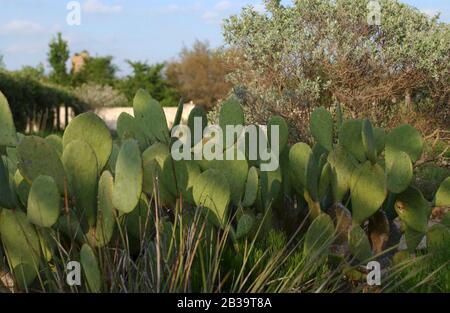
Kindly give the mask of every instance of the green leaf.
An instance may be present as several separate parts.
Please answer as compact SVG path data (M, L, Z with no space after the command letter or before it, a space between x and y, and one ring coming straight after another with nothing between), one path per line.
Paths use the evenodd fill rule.
M85 141L91 147L95 154L97 159L99 172L101 172L107 163L112 151L112 140L110 132L103 120L94 113L88 112L77 116L70 122L63 135L63 144L64 150L72 141L79 140Z
M386 168L391 168L391 167L398 155L398 152L402 151L408 154L414 164L421 156L423 151L423 140L421 135L419 131L409 125L402 125L392 130L387 136L386 139L386 149L385 154L386 164Z
M258 171L255 167L251 167L248 173L246 184L244 197L242 203L243 207L248 207L252 206L255 202L256 201L259 187L259 182Z
M80 140L73 140L65 148L63 154L62 159L67 176L70 193L75 201L75 205L78 209L82 216L86 218L90 226L95 225L96 217L97 203L98 165L96 155L90 145L84 141Z
M4 158L0 156L0 207L11 209L15 208L16 204L16 200L14 196L13 189L11 185L8 169L5 163Z
M80 259L81 263L87 282L88 287L91 292L96 293L100 292L102 283L101 280L101 274L97 259L92 249L89 245L85 244L81 247L80 255Z
M387 168L387 184L388 190L394 193L400 193L406 190L411 183L413 176L413 166L409 155L402 151L399 151L397 156L392 163L390 168Z
M142 192L143 172L143 166L139 148L136 141L131 139L124 142L119 153L116 165L116 175L114 184L113 201L115 208L123 213L131 213L138 204Z
M98 189L98 208L95 227L90 230L88 237L90 244L97 247L104 247L111 239L114 231L115 223L115 215L113 203L113 191L114 185L113 178L110 172L105 171L100 178Z
M57 221L60 214L60 196L54 180L48 176L39 176L34 180L30 190L28 201L27 216L30 222L38 226L45 227L52 227Z
M280 116L274 116L270 118L270 119L267 126L268 127L267 134L270 145L273 141L272 136L272 126L278 126L279 132L278 143L279 152L281 153L287 145L289 137L289 130L288 125L285 120L285 119Z
M25 178L30 185L40 175L52 177L55 181L61 194L64 193L65 177L65 173L63 165L55 149L45 140L36 136L25 136L20 142L17 148L18 160L18 167L22 176Z
M351 197L353 221L357 224L361 224L379 210L383 203L387 195L386 180L385 174L382 168L377 164L374 165L367 161L359 168L353 172L351 180Z
M362 130L363 122L360 120L346 120L343 124L339 134L339 143L360 162L364 162L366 159L366 155L362 135Z
M221 104L221 108L219 114L219 124L223 132L224 148L227 148L227 132L226 130L227 126L237 126L241 125L243 126L245 122L245 118L243 110L239 102L235 97L231 97L231 98ZM237 140L241 134L235 134L232 143L234 144Z
M169 129L168 129L166 117L164 111L158 101L154 100L144 89L139 89L136 94L133 103L134 115L135 119L150 142L154 142L156 140L163 143L169 144L170 140Z
M369 120L365 119L363 122L362 127L362 139L365 150L366 155L369 160L374 164L377 162L377 156L376 143L374 135L374 131L371 123Z
M203 207L209 210L213 214L208 214L208 216L217 226L224 227L227 221L228 215L228 207L231 195L229 186L226 178L220 170L210 169L201 174L196 180L193 189L193 194L196 205Z
M368 238L366 234L362 228L358 225L354 225L349 232L348 236L348 240L349 248L353 256L360 262L368 260L372 257L372 251L370 243Z
M428 230L427 235L427 247L429 251L434 252L448 251L450 247L450 228L444 225L440 224L435 224Z
M25 213L18 210L2 210L0 214L0 235L10 267L12 268L19 288L23 289L34 281L37 276L41 254L39 238L33 226L29 222Z
M450 176L443 181L438 190L435 196L435 205L441 207L445 207L450 206Z
M134 117L127 113L125 111L119 115L117 122L117 133L122 140L133 138L138 141L140 147L142 151L147 148L149 144L149 142L139 124Z
M405 238L408 251L408 252L413 253L422 241L425 235L425 233L416 231L410 227L406 226L405 231Z
M329 215L325 214L321 214L316 218L314 220L308 229L305 236L304 247L304 254L309 257L317 258L321 255L328 255L328 250L332 243L334 238L334 225Z
M405 222L408 227L418 232L423 233L427 232L428 220L431 213L431 208L429 204L425 199L422 194L416 187L410 187L402 193L396 196L395 209L401 220Z
M245 213L239 218L236 233L236 239L240 239L245 237L249 235L249 234L252 230L255 224L256 220L255 216L249 213Z
M289 155L289 161L293 174L298 182L304 187L306 187L306 172L308 161L312 155L312 151L310 147L305 143L296 143L291 149Z
M346 151L344 148L339 145L328 155L328 161L331 165L332 175L331 182L333 194L334 202L337 203L342 201L344 197L347 193L350 188L350 184L353 171L355 170L355 166L351 159L350 155Z
M198 143L202 140L203 136L203 132L205 128L206 128L208 123L208 119L205 111L202 107L198 106L195 106L190 113L188 119L187 124L191 132L191 141L192 139L191 147L195 146ZM196 132L195 131L195 118L201 118L201 129L197 130L197 133L200 135L197 137L195 136Z
M15 146L17 143L17 136L12 114L7 100L0 90L0 146Z
M330 151L332 150L333 138L333 119L331 113L323 107L315 109L311 115L311 119L310 126L311 133L317 143L319 144L327 150Z

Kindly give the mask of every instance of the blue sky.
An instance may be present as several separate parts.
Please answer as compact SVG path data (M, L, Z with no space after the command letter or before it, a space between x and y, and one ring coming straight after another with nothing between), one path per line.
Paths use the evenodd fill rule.
M244 5L252 5L262 10L261 0L92 0L80 0L82 11L80 26L69 26L66 22L68 0L0 0L0 52L4 57L7 68L13 70L18 69L25 65L35 66L41 62L46 65L46 57L48 42L59 31L63 32L63 37L69 41L71 53L78 52L85 49L94 55L112 55L122 74L127 74L129 70L123 61L126 59L159 62L174 58L184 45L190 46L196 39L208 40L213 47L223 44L221 30L221 19L238 12ZM410 4L429 14L441 12L441 19L450 23L450 0L403 0L403 2Z

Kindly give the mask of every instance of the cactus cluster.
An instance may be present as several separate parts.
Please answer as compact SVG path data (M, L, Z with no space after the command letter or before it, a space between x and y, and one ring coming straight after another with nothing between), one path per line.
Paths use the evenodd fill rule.
M272 171L261 171L262 159L251 160L248 156L242 160L173 160L171 148L177 138L172 138L161 105L141 89L134 98L134 117L123 112L118 119L117 139L113 139L105 123L93 113L83 113L71 121L61 138L55 135L44 138L16 134L7 101L0 92L0 237L10 270L21 288L27 288L40 274L41 268L54 258L56 238L66 238L76 247L74 256L79 258L90 292L102 291L102 275L98 261L98 249L109 244L121 229L126 229L130 241L140 238L141 218L156 215L151 209L154 202L169 210L201 208L213 226L222 230L231 225L230 232L235 243L278 225L277 216L283 217L286 199L296 199L298 210L305 206L309 213L309 227L304 238L303 253L309 257L326 255L332 244L340 240L346 242L354 259L363 262L385 248L390 221L398 216L403 225L409 250L413 251L426 234L431 247L438 247L443 240L449 240L450 226L447 217L439 226L427 227L432 206L413 185L413 164L419 160L424 144L419 132L409 125L403 125L388 132L373 126L369 120L344 120L336 125L330 112L324 108L317 109L311 116L312 145L305 143L289 144L288 126L281 116L272 117L267 125L279 125L279 169ZM219 119L220 127L245 124L244 113L238 101L232 98L223 103ZM434 204L438 206L450 206L450 182L448 178L436 193ZM207 126L206 113L199 106L190 113L187 125L194 133L194 118L202 118L202 130ZM223 154L237 152L236 137L231 146L224 145ZM201 137L189 142L194 152L196 145L210 139ZM270 138L274 136L270 131L261 134ZM177 114L179 118L184 107L180 105Z

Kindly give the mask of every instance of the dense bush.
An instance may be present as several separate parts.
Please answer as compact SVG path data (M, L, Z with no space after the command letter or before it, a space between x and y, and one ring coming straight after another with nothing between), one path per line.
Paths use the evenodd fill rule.
M43 83L25 75L10 73L6 71L0 70L0 90L8 98L18 131L24 131L29 124L37 125L42 130L46 129L51 130L54 126L54 117L59 114L58 108L65 106L70 107L77 113L81 113L85 107L82 101L65 89L49 84Z
M319 105L329 106L336 101L341 102L352 115L370 117L377 122L388 122L396 115L400 115L401 119L407 119L413 109L412 102L417 94L427 94L432 100L432 111L443 121L449 118L450 80L450 25L442 22L398 1L380 0L382 9L381 26L368 25L368 0L298 0L291 6L282 6L279 0L265 0L267 13L259 13L251 8L244 8L240 15L230 17L225 23L224 34L227 43L240 51L237 68L230 76L231 81L237 88L236 93L248 103L248 108L259 122L267 119L270 114L278 113L289 119L289 125L300 132L300 137L306 133L304 120L308 118L310 108Z
M82 102L86 104L85 109L88 110L94 110L99 108L110 107L125 107L129 106L128 99L122 94L118 91L112 87L107 85L87 84L83 84L82 86L78 87L74 90L74 95L79 98Z

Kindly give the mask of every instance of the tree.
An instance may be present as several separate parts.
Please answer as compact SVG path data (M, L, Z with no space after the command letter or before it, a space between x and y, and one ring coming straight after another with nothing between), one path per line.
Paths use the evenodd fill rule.
M3 55L0 55L0 69L6 68L5 67L5 63L4 62Z
M381 26L369 25L368 20L368 0L296 0L292 6L282 6L278 0L265 0L267 13L259 13L250 7L245 8L240 14L229 18L224 24L224 34L227 44L239 50L237 65L230 78L241 98L250 104L249 110L261 113L259 122L263 122L270 113L277 113L289 118L293 125L304 129L310 108L317 105L329 106L338 100L355 116L372 114L372 118L385 121L392 117L385 112L410 112L412 108L407 106L400 109L393 102L402 103L398 99L413 99L417 92L424 90L437 94L448 103L450 70L450 29L448 24L439 22L437 17L431 18L411 6L390 0L380 0L382 11Z
M64 40L61 33L58 33L56 38L52 39L49 45L48 61L52 69L50 74L50 78L53 82L64 85L68 83L68 76L66 67L66 63L69 58L70 53L67 41Z
M131 102L139 88L145 89L150 93L152 97L161 102L162 106L177 106L179 99L176 90L172 87L164 76L163 71L165 67L165 64L159 63L154 65L150 65L146 62L126 60L132 69L132 74L117 83L117 88L124 93Z
M83 84L89 83L99 85L104 85L113 86L116 80L116 74L118 70L117 66L112 63L113 57L109 56L104 57L88 57L79 72L72 73L72 84L75 86L80 86Z
M231 85L226 80L226 75L231 72L232 66L227 61L226 54L232 52L221 49L211 49L207 42L196 41L191 49L184 47L179 55L178 59L168 64L167 71L167 76L169 80L186 100L191 100L195 103L210 108L216 104L220 100L225 98L231 89Z
M16 72L19 75L23 77L30 78L37 80L43 80L46 78L45 75L45 70L44 65L41 63L36 66L37 67L29 66L23 66L20 70Z

